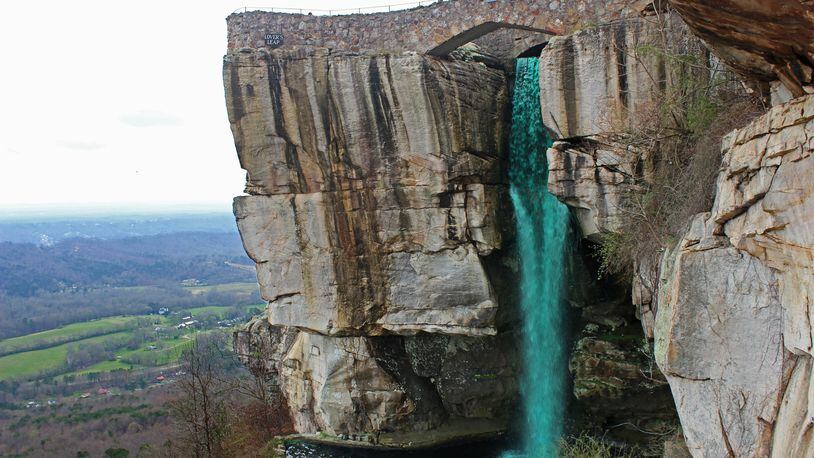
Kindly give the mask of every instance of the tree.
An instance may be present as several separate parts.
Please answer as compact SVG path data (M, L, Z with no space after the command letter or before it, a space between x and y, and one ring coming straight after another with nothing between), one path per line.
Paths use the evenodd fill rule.
M199 334L190 348L182 354L181 364L184 375L180 377L176 384L180 397L168 404L171 413L180 431L179 441L185 452L197 457L215 457L224 455L224 446L228 431L228 417L227 400L232 387L227 381L227 368L231 359L226 353L225 335L217 334L208 335Z

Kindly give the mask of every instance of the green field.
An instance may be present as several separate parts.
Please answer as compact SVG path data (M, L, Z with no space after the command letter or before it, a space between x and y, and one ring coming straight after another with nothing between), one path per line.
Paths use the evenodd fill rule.
M69 346L97 343L110 339L118 339L127 340L129 332L118 332L116 333L103 335L74 341L70 343L58 345L44 349L17 353L0 357L0 380L32 378L42 373L52 374L63 367Z
M177 362L182 352L192 344L194 335L216 327L214 320L226 317L236 307L226 306L207 306L178 310L170 316L118 316L71 324L58 328L0 341L0 380L31 380L40 377L79 375L125 370L140 370L171 365ZM80 369L69 372L66 366L66 357L70 346L109 342L113 343L105 346L116 356L116 360L102 361ZM231 284L197 287L199 293L225 288L234 290L256 288L254 283L235 283ZM184 312L200 318L200 327L183 329L176 328ZM239 306L244 313L263 308L262 304ZM139 348L127 350L128 341L139 335ZM154 326L161 326L163 330L155 331ZM151 350L150 346L158 347Z
M118 316L67 325L59 328L49 330L12 338L0 341L0 356L32 350L45 348L82 339L136 328L138 324L138 318L132 317Z
M90 373L109 372L116 370L127 370L131 369L131 365L122 362L118 360L114 361L103 361L87 367L83 369L65 374L63 375L81 375Z

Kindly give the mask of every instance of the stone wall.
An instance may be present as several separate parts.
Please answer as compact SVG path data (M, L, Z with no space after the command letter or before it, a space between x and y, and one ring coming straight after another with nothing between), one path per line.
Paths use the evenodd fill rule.
M637 6L626 0L562 0L550 1L520 0L454 0L435 3L429 6L388 13L360 14L337 16L323 16L255 11L233 14L228 17L228 50L265 47L263 36L267 33L281 33L285 40L284 49L298 46L321 47L353 52L387 52L392 53L411 52L426 53L454 37L486 23L497 23L549 31L553 34L564 34L579 26L607 21L636 11Z

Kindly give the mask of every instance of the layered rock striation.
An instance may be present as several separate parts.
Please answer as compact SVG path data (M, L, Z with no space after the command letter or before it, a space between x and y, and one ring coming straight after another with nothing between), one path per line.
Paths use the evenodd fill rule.
M378 436L379 432L426 431L450 418L493 419L498 430L503 427L517 395L515 338L511 332L511 294L499 294L511 265L507 248L512 240L508 202L505 165L509 87L507 74L490 58L463 50L448 61L414 54L350 54L321 48L268 51L261 49L231 51L223 61L227 104L241 166L247 171L247 195L235 198L234 211L247 254L256 262L261 294L268 301L267 324L258 320L236 335L236 349L248 364L268 371L287 400L297 432Z
M495 335L498 300L480 259L501 248L505 235L497 223L504 202L505 184L501 170L508 89L504 72L478 63L446 62L418 56L345 56L326 53L309 56L273 56L261 53L230 55L225 76L239 156L248 173L247 196L235 199L235 213L247 252L257 263L262 296L269 301L270 322L328 335L414 334L420 331L467 335Z
M660 14L628 19L583 30L572 35L553 38L543 50L540 59L540 78L543 119L553 138L557 140L548 152L549 171L549 191L574 209L584 236L593 239L618 230L625 215L624 210L630 196L642 190L638 183L651 178L655 159L648 148L636 146L638 142L625 137L638 128L651 113L658 110L665 93L673 92L686 83L686 74L691 73L700 80L713 78L704 64L710 61L709 51L675 14Z
M675 248L663 258L659 285L655 335L658 362L668 378L677 403L688 445L695 456L807 456L814 450L807 431L811 425L809 386L811 382L812 332L810 310L814 256L812 183L814 116L814 97L806 96L778 106L725 139L723 167L718 179L716 201L710 213L698 215Z

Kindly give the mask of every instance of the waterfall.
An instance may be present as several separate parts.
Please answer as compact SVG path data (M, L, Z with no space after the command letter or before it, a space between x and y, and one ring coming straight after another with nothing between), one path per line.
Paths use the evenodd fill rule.
M510 150L510 193L516 217L517 249L520 269L520 303L523 326L524 373L521 383L525 420L521 455L532 457L555 457L558 442L563 432L567 391L567 363L565 335L565 309L563 293L565 286L565 250L569 219L568 208L548 192L546 150L552 142L542 123L539 81L539 61L535 58L517 59Z

